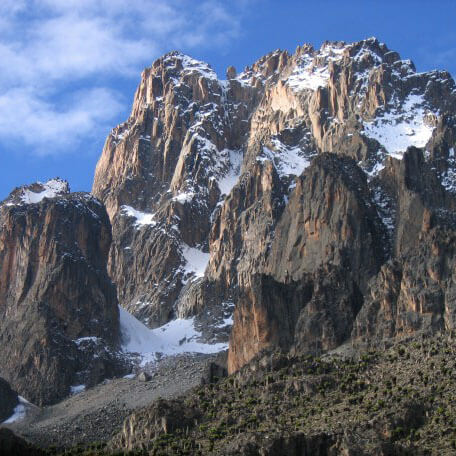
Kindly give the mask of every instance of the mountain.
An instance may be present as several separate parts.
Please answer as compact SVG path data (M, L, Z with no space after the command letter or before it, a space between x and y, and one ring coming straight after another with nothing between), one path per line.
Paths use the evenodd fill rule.
M96 168L92 194L70 193L67 182L57 179L15 189L0 207L0 374L17 392L38 405L54 403L102 380L126 374L134 361L136 372L150 368L160 358L188 352L212 353L228 349L228 354L209 366L208 383L229 372L226 380L196 388L185 397L156 401L127 418L122 429L97 426L97 421L126 407L114 401L93 420L93 409L77 424L67 423L66 432L74 433L74 442L84 442L84 426L100 428L101 453L145 447L156 454L364 454L432 454L432 444L451 455L452 409L450 402L456 316L455 260L456 222L456 84L446 71L418 73L413 65L373 37L356 43L326 42L318 49L303 44L292 54L277 49L239 73L231 66L221 81L209 65L176 51L164 55L143 71L129 118L110 132ZM180 366L190 377L203 370L197 361ZM122 390L135 373L100 391Z
M54 403L68 395L72 389L82 384L92 385L125 369L122 360L115 354L120 342L119 316L115 288L107 274L106 267L111 238L111 228L104 206L89 194L69 192L68 183L59 179L54 179L43 184L39 183L15 189L0 207L0 374L21 394L37 405Z
M107 268L117 287L120 304L148 325L155 328L176 317L194 317L206 341L226 341L231 314L235 308L229 348L229 371L235 372L261 350L273 346L302 353L317 353L334 348L349 340L361 344L422 332L453 328L452 238L454 234L456 86L446 71L417 73L413 64L373 38L355 43L325 42L318 51L308 44L297 48L294 54L278 50L265 56L239 74L230 66L226 80L219 80L210 66L175 51L165 55L143 72L129 119L114 129L108 137L96 170L93 193L105 204L113 226L113 240Z

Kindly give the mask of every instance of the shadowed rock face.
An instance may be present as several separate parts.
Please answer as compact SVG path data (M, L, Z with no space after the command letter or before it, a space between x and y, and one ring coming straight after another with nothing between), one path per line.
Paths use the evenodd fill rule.
M29 444L29 443L17 436L9 429L1 428L0 431L0 452L2 455L15 456L44 456L46 452Z
M368 324L380 317L370 297L381 287L393 294L403 286L398 283L382 284L382 275L401 281L406 268L413 276L417 244L424 259L432 252L430 229L453 231L450 213L455 210L456 178L456 86L448 72L417 73L413 64L373 38L354 43L326 42L317 50L309 45L299 46L293 55L277 49L240 73L229 67L226 81L220 81L209 66L177 52L169 53L144 70L129 119L110 133L97 167L92 193L105 203L114 228L108 270L116 284L120 303L153 328L173 318L196 316L206 340L223 340L228 330L217 331L235 304L234 325L230 341L230 371L237 369L261 349L271 345L304 352L328 350L349 339L353 332L356 341L367 340ZM399 324L395 315L392 330L381 329L377 337L400 335L423 325L434 330L452 313L441 309L453 305L432 297L428 317ZM451 279L438 284L445 295ZM399 304L406 310L413 305Z
M439 174L435 172L434 162L425 160L422 151L415 149L409 149L400 163L390 163L379 177L396 202L396 224L393 244L394 252L392 258L383 265L378 275L372 278L365 296L365 303L359 314L353 330L353 341L359 343L376 343L387 338L409 336L416 332L430 333L454 329L455 295L453 276L455 253L453 244L456 234L455 201L453 191L447 191L438 179ZM439 148L446 147L439 140L432 150L434 155Z
M55 193L42 193L50 190L47 182L44 189L33 186L17 189L0 207L0 372L20 394L37 405L53 403L70 393L70 385L85 383L92 384L115 370L115 361L105 346L116 347L119 341L119 319L115 289L105 270L111 239L111 231L108 217L102 204L88 194L69 194L67 188ZM92 356L95 351L100 357Z
M437 226L420 234L415 250L397 260L392 260L382 266L380 273L372 280L366 297L365 304L358 316L353 332L353 339L360 342L371 343L396 336L407 337L417 332L428 333L455 329L455 303L456 289L454 283L456 231Z
M296 182L296 187L276 227L268 256L266 269L272 276L243 281L236 311L230 343L229 372L235 371L261 350L272 345L288 350L293 346L295 350L307 352L319 352L336 347L350 337L353 322L362 304L361 290L366 288L368 280L378 271L384 256L382 247L383 227L374 207L371 203L365 176L353 160L345 157L338 158L335 154L321 154Z
M310 273L327 264L334 265L346 270L361 289L365 289L367 281L378 269L384 259L381 243L384 229L370 197L365 175L352 159L345 157L338 157L334 154L322 154L315 159L312 164L296 181L296 187L276 228L270 255L268 259L269 269L278 280L285 281L287 276L297 280L305 273Z
M18 403L18 397L17 393L13 391L8 383L2 378L0 378L0 423L10 417L13 413L14 409Z

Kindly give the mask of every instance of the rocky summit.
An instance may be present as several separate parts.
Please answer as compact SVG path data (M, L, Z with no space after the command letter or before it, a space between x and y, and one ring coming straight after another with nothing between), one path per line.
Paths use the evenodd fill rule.
M119 319L115 288L107 274L106 267L111 238L111 228L104 206L89 194L70 193L67 182L55 179L46 183L18 188L0 205L0 374L22 395L37 405L53 403L70 394L72 386L85 383L94 384L118 370L118 363L114 351L120 342Z
M38 405L55 403L83 385L90 386L130 370L122 351L127 341L140 353L148 333L162 356L171 353L163 341L176 328L191 327L191 333L178 333L179 352L229 348L227 357L210 366L211 378L184 398L169 395L135 412L88 450L104 454L126 450L157 454L329 455L346 454L434 454L430 438L444 455L456 450L450 402L456 320L456 85L448 71L417 72L413 64L373 37L356 43L326 42L318 49L303 44L292 54L277 49L239 73L230 66L223 80L205 63L173 50L143 70L129 118L110 132L96 168L92 194L69 193L68 183L59 179L17 188L0 206L0 374L20 394ZM153 372L142 371L142 388L153 388ZM413 373L410 387L404 365ZM58 441L56 453L69 445ZM124 309L147 326L139 325Z

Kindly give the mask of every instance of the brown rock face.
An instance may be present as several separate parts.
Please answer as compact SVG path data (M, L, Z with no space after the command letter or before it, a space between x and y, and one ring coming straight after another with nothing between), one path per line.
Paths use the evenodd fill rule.
M248 126L243 121L248 115L247 105L255 102L249 95L254 89L243 87L236 79L227 86L220 83L209 66L174 51L156 61L152 67L144 71L141 83L136 93L131 115L128 121L113 130L107 141L96 170L93 193L105 203L113 224L113 242L108 269L117 285L120 303L152 326L164 324L175 314L174 304L183 286L194 272L187 267L186 253L190 247L207 253L207 239L211 224L211 215L220 199L221 191L215 180L240 167L239 148ZM131 215L148 217L149 223L139 223L140 219ZM234 93L243 98L243 103L238 102Z
M355 341L369 343L393 337L406 337L417 332L429 334L438 331L453 330L455 326L455 316L456 312L455 301L456 291L453 278L454 274L456 231L434 227L427 233L421 233L414 252L402 257L398 260L386 263L370 285L365 304L359 314L354 328L353 337Z
M234 315L234 323L230 338L230 349L228 355L228 370L231 374L252 359L254 355L264 349L273 345L278 346L286 350L290 348L294 341L296 323L303 307L310 301L312 293L312 287L310 282L284 284L276 282L271 276L259 275L251 278L250 286L242 290L238 299Z
M106 272L106 265L111 239L109 219L101 203L87 194L52 193L49 182L41 188L31 187L18 189L0 207L0 372L20 394L36 404L50 404L69 394L71 385L84 383L93 384L114 371L115 363L106 347L116 347L119 341L119 319L115 289ZM14 204L14 197L19 197L20 203ZM94 350L99 356L90 356Z
M234 326L231 335L228 368L232 373L252 358L258 351L273 346L307 352L319 352L336 347L350 337L353 322L362 304L362 291L366 288L368 280L378 271L384 256L382 247L383 231L381 222L369 198L369 192L364 174L350 158L338 158L335 154L321 154L297 181L296 186L281 217L276 226L265 269L272 275L243 281L234 316Z
M406 337L416 332L429 333L453 329L455 306L452 273L455 254L453 244L456 233L456 221L454 215L455 202L452 190L448 191L439 181L435 168L441 159L429 162L425 161L422 151L411 148L405 153L402 162L391 162L379 176L396 207L395 239L394 246L395 254L392 259L383 265L378 275L372 279L366 294L364 306L358 316L353 332L354 342L375 343L383 339L395 337ZM440 135L440 141L434 141L433 153L446 148L441 142L445 140Z
M295 280L301 278L304 273L310 273L327 264L346 269L356 283L364 289L369 278L376 273L383 260L382 241L384 228L371 201L365 175L352 159L345 157L338 158L335 154L320 154L312 164L296 181L296 187L276 228L269 260L269 269L274 276L283 282L289 277Z

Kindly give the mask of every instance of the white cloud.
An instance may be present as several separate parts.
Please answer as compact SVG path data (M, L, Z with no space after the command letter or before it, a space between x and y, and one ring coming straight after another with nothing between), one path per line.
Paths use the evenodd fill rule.
M97 88L75 92L70 101L61 106L39 98L30 88L13 88L0 96L0 137L4 137L8 141L21 141L25 145L33 148L33 152L38 155L45 155L60 151L76 146L81 139L90 139L95 131L108 128L107 121L119 113L122 109L122 105L117 99L116 93L103 88Z
M1 0L0 5L0 141L23 140L34 151L40 153L58 153L95 131L102 132L121 110L127 112L127 106L119 104L119 94L108 88L113 79L129 77L138 78L141 70L163 52L176 48L189 52L193 49L225 46L240 34L240 17L245 9L245 0L234 0L227 8L225 3L215 0L196 2L184 0L56 0ZM62 108L59 99L72 97L77 101ZM83 94L72 91L74 86L86 88ZM104 89L99 87L101 80L106 81Z

